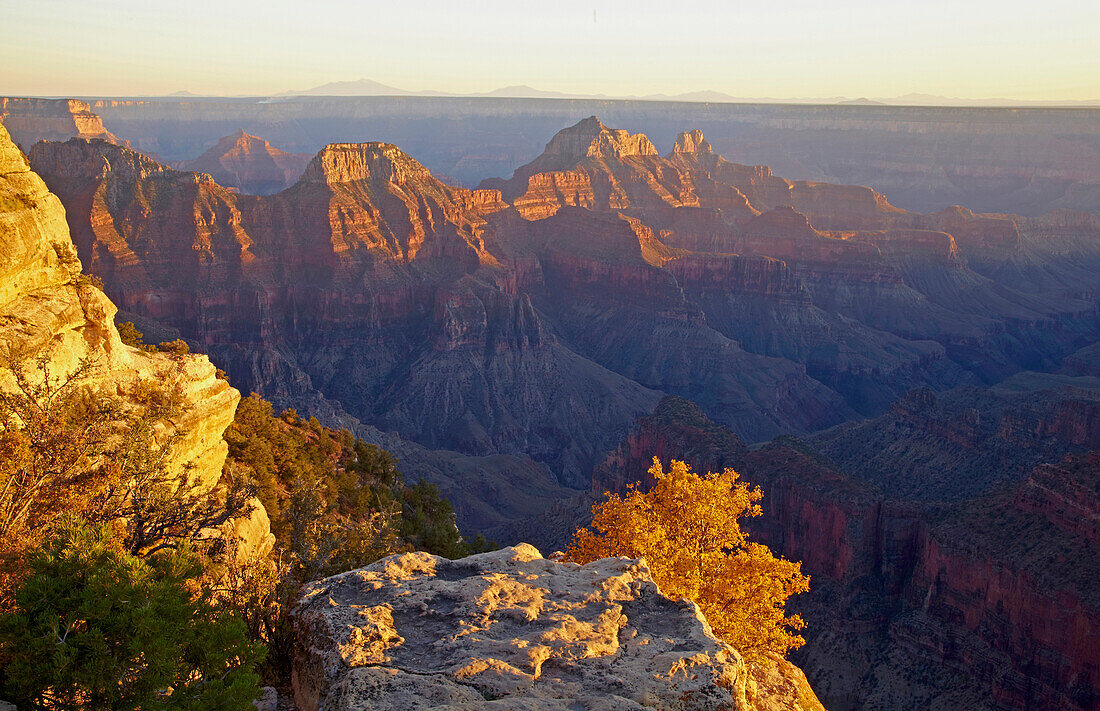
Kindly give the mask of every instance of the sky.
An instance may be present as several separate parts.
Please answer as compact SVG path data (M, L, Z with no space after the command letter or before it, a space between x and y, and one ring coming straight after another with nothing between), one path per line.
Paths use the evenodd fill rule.
M0 96L126 96L184 91L209 95L265 95L365 77L400 89L474 93L517 84L570 93L624 96L713 90L739 97L895 97L913 92L952 97L1034 100L1100 100L1100 3L1095 0L726 0L722 1L516 0L363 1L331 0L0 0Z

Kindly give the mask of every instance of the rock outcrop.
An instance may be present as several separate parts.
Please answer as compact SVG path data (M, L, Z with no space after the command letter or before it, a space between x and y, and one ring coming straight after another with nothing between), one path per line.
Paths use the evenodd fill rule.
M26 150L41 140L62 141L72 137L107 140L113 143L120 143L119 139L105 128L99 116L92 111L87 102L73 99L0 98L0 119L14 142Z
M605 559L584 566L544 559L533 546L522 545L452 561L420 552L392 556L367 567L315 582L306 587L293 610L296 634L292 679L297 703L304 711L357 711L361 709L639 709L718 710L781 709L810 711L822 708L799 670L788 663L762 663L752 672L737 652L714 637L696 605L685 600L675 601L661 594L643 560Z
M237 133L222 138L199 157L192 160L179 163L177 167L189 171L209 174L221 185L235 189L242 193L262 195L275 193L293 185L300 176L312 158L311 154L292 154L274 147L266 140L246 133L242 128Z

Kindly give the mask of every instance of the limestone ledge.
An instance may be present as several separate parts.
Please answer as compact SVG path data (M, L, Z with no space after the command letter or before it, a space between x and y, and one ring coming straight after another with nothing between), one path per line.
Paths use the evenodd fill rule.
M297 635L292 676L297 704L305 711L345 711L393 709L674 709L686 710L822 709L799 671L784 661L750 671L738 653L715 637L695 603L665 597L654 582L645 560L614 558L581 565L545 559L533 546L523 544L454 561L421 552L395 555L366 567L309 584L292 612Z

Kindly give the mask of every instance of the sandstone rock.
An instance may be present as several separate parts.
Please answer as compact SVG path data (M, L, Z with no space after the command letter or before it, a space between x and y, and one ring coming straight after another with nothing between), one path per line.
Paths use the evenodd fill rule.
M821 704L802 671L796 666L785 659L774 657L767 662L749 664L748 698L751 706L758 711L825 711L825 707Z
M704 138L701 130L696 129L688 132L683 132L678 135L674 145L673 154L686 153L712 153L713 151L709 142Z
M296 630L293 679L297 704L306 711L376 709L683 709L820 709L820 705L764 701L795 696L787 687L796 684L804 697L817 701L798 674L785 667L760 672L763 682L754 682L755 704L746 697L747 669L737 652L714 638L695 604L663 597L641 560L608 559L581 566L544 559L534 547L525 544L452 562L424 553L398 554L367 567L309 584L292 612Z
M123 345L114 324L115 305L81 275L81 265L70 238L61 204L28 165L21 152L0 127L0 347L5 353L44 354L53 373L71 373L81 359L89 359L95 367L87 385L104 395L134 406L135 391L148 380L179 388L185 407L174 426L184 434L172 448L170 466L182 472L185 466L207 486L212 487L219 481L227 450L222 434L231 422L240 393L215 376L215 368L205 356L149 353ZM0 387L14 386L5 380Z

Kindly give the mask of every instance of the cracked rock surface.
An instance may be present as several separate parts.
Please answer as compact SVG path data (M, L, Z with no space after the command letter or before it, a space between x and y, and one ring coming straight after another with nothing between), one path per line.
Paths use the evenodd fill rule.
M751 709L746 699L747 671L740 654L714 637L697 607L687 600L672 600L660 592L643 560L606 559L583 566L544 559L533 546L523 544L454 561L419 552L391 556L372 565L308 584L292 613L296 630L293 681L296 701L303 711L346 711L375 709L688 710Z

